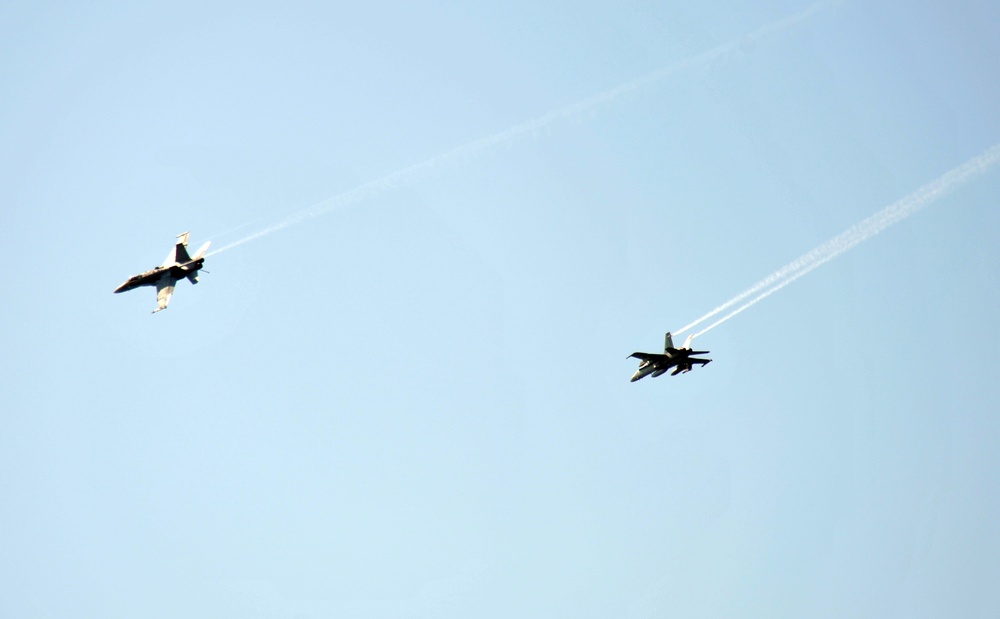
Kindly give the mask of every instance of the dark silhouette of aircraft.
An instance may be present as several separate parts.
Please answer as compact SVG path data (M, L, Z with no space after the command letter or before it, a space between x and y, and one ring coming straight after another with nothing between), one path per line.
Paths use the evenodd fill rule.
M162 265L129 278L113 292L120 293L144 286L155 286L157 291L158 308L153 313L166 309L169 303L176 284L180 279L186 278L193 284L198 284L198 272L202 269L204 262L204 255L211 243L207 242L198 249L194 256L190 256L187 251L189 232L178 235L178 241Z
M711 351L695 351L690 348L694 335L688 336L682 348L674 348L671 333L667 332L665 338L664 354L637 352L632 353L628 358L636 358L640 359L639 367L632 377L630 383L641 379L650 374L654 377L660 376L672 368L671 376L690 371L694 364L705 365L711 362L711 359L694 358L693 355L706 354Z

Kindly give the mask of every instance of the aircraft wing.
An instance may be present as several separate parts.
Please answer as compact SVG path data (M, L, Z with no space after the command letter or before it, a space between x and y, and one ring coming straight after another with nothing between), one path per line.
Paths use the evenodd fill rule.
M634 352L627 358L637 358L643 360L662 363L669 362L673 360L670 356L662 354L638 352Z
M665 356L676 359L681 359L700 354L709 354L711 351L696 351L684 348L678 349L672 348L667 350Z
M176 256L176 246L170 249L170 251L161 266L164 267L168 267L173 265L177 263Z
M177 280L168 276L164 276L156 282L158 307L153 313L166 309L172 296Z

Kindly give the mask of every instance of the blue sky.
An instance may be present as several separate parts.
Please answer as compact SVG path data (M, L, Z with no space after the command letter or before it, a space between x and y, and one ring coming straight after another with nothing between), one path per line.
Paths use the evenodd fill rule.
M339 7L318 3L8 3L0 11L0 192L6 300L0 331L4 431L0 437L0 617L439 617L996 616L1000 608L1000 488L998 484L1000 304L1000 169L987 172L696 340L715 362L688 374L629 383L635 350L657 351L665 331L686 325L819 244L1000 142L1000 8L987 3L828 3L806 14L809 3L630 3L376 3ZM155 315L152 289L110 294L127 277L161 263L175 234L219 248L268 232L210 257L200 285L180 284L169 309Z

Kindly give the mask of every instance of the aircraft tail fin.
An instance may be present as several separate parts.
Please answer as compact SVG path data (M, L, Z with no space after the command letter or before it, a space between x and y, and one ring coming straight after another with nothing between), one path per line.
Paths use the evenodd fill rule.
M188 241L189 233L185 232L177 236L178 240L174 247L171 250L164 262L162 266L170 266L176 263L181 263L190 261L190 257L187 252L186 247Z
M692 347L692 343L694 336L693 334L687 337L684 344L682 348L685 349L691 349Z
M674 349L671 333L667 332L665 336L664 352L669 352L669 350Z
M191 259L186 249L185 245L178 243L175 247L175 258L176 262L182 264L190 261Z
M204 256L208 249L211 244L211 241L208 241L202 245L191 259L196 260Z

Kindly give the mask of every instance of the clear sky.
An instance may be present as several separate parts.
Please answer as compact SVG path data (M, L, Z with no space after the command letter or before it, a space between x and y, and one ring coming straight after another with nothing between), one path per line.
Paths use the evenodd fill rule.
M971 2L805 2L399 2L70 3L13 1L0 6L0 214L5 297L0 325L0 617L262 617L287 619L449 617L995 617L1000 615L1000 326L1000 166L976 178L695 340L715 361L686 375L631 382L633 350L658 351L665 331L686 325L830 238L1000 143L1000 3ZM180 283L168 311L157 313L153 289L111 294L125 278L161 263L176 234L190 230L192 247L214 241L201 284Z

